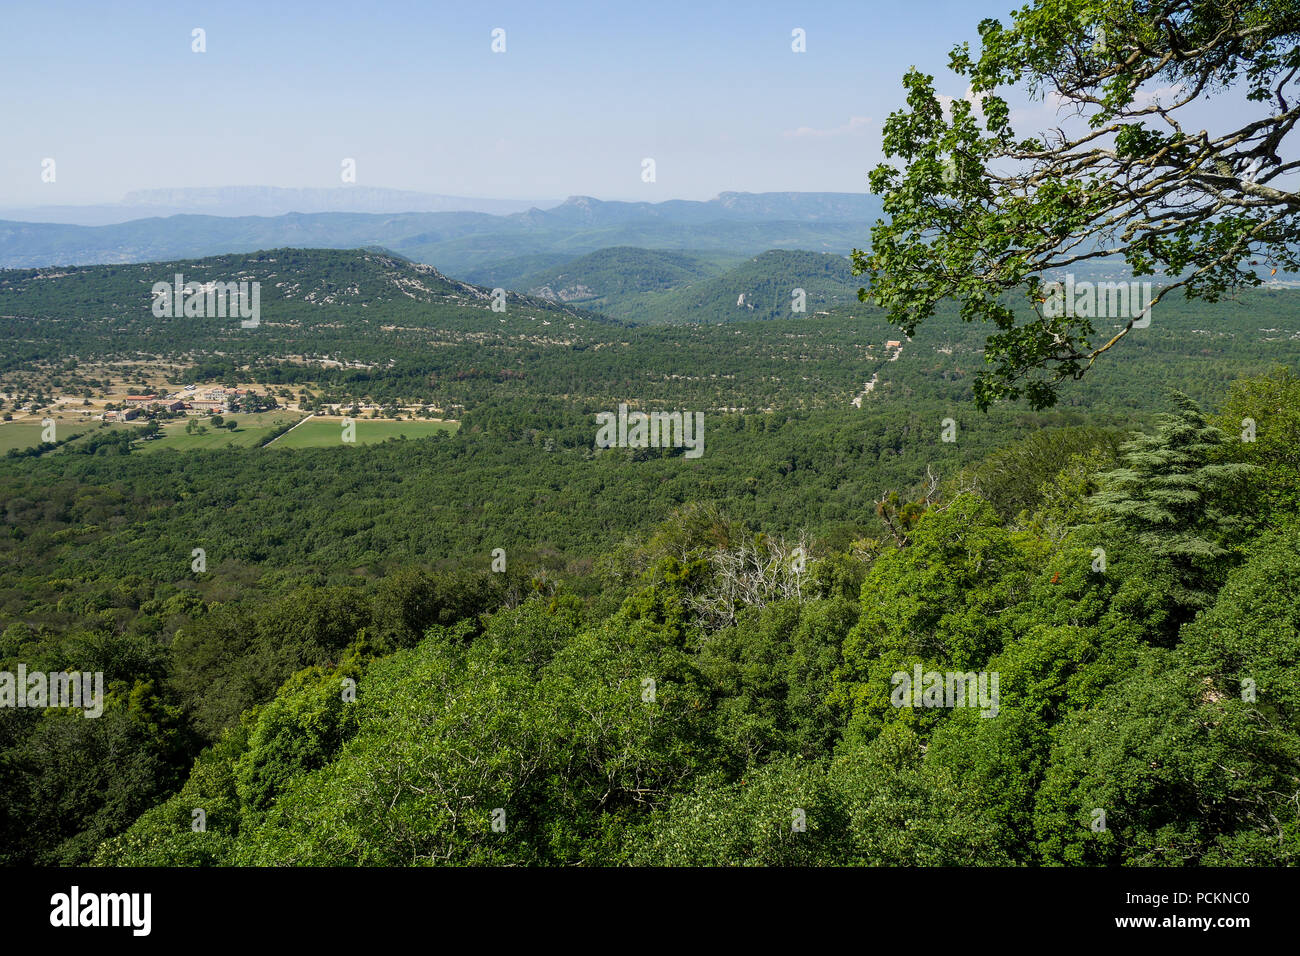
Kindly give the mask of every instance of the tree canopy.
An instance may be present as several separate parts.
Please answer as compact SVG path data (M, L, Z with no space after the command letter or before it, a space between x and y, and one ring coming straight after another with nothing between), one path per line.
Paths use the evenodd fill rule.
M950 67L970 83L965 97L943 102L932 77L912 68L903 79L908 106L887 118L883 143L888 160L869 175L889 219L873 227L871 252L854 251L855 270L871 279L858 296L883 307L909 335L947 298L959 301L963 318L993 325L975 398L983 405L1024 395L1036 409L1055 403L1062 381L1083 376L1106 351L1150 317L1150 308L1174 290L1211 301L1281 270L1299 270L1300 198L1288 179L1299 168L1293 133L1300 116L1300 3L1291 0L1037 0L1013 14L1009 25L988 18L979 24L980 52L965 43L951 51ZM1120 261L1133 276L1158 276L1146 310L1119 316L1118 328L1095 322L1095 316L1045 308L1044 274ZM1014 88L1056 110L1056 126L1023 135L1012 129ZM1241 105L1226 129L1206 130L1203 104L1213 95Z

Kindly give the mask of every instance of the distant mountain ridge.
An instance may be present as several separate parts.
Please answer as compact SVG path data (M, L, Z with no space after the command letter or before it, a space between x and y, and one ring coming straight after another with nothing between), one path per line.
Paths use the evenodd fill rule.
M725 193L710 201L674 200L661 203L608 202L587 197L571 197L557 207L500 215L478 212L407 212L388 214L337 212L231 217L183 215L96 226L0 221L0 268L127 263L189 258L283 247L350 248L379 245L452 274L466 274L502 260L538 255L581 255L614 246L702 251L744 258L776 247L842 254L867 242L871 225L879 215L879 199L866 195L822 193Z
M221 215L275 215L287 213L344 212L400 213L405 212L481 212L496 215L503 215L557 204L559 200L545 201L461 197L404 190L357 186L343 186L331 188L292 188L257 186L140 190L127 193L123 201L124 205L192 207L192 211Z
M120 202L88 205L65 205L0 208L0 219L88 226L118 224L137 219L192 214L234 217L339 212L390 214L410 212L474 212L504 215L557 205L559 200L524 200L462 197L403 190L357 186L325 188L292 188L261 186L226 186L222 187L146 189L128 192Z
M608 225L647 220L694 224L719 221L863 222L875 220L883 213L879 199L868 194L840 193L800 193L796 192L754 193L726 192L708 201L670 200L657 203L641 202L605 201L586 196L571 196L562 203L547 210L530 210L520 217L534 223L580 223L590 225Z

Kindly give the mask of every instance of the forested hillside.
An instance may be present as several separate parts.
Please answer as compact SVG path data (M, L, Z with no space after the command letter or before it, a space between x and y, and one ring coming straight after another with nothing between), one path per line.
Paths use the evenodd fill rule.
M1276 864L1296 862L1300 628L1291 583L1300 569L1300 342L1295 293L1256 291L1233 303L1172 302L1046 413L1008 402L977 412L970 385L982 365L982 331L943 311L908 340L862 303L763 321L633 329L580 309L513 294L493 313L490 292L380 252L277 251L178 263L0 274L5 391L55 394L157 363L183 380L264 382L352 401L416 396L460 409L457 432L363 446L153 451L137 431L96 426L85 441L33 447L0 460L0 669L104 671L109 691L99 720L64 711L0 708L0 769L19 784L0 797L3 863L273 863ZM261 277L262 325L152 316L149 288L178 270L196 281ZM619 405L702 413L704 454L689 459L680 448L596 448L596 415ZM983 708L898 707L894 675L927 672L996 676L999 697Z
M853 275L850 261L845 256L799 251L771 250L738 265L724 273L681 287L661 296L645 297L609 311L621 319L657 324L670 324L786 318L825 311L834 306L854 302L861 284Z
M618 320L639 324L678 324L784 318L854 302L860 284L854 278L847 256L775 249L725 268L727 261L694 253L671 253L631 248L614 248L600 251L533 274L509 279L512 288L559 302L570 303L599 311Z
M720 270L717 260L696 254L624 247L606 248L569 261L559 268L548 268L515 279L511 286L559 302L580 302L607 314L618 315L624 302L639 294L664 292L715 274Z
M685 328L629 327L598 312L509 292L502 311L494 311L492 289L472 285L382 251L281 250L166 263L0 272L0 382L27 389L83 389L93 365L170 364L183 381L220 381L238 373L260 383L321 386L332 400L424 397L445 407L521 399L604 408L622 401L674 408L744 409L846 407L874 374L900 398L919 393L940 402L969 396L971 376L982 368L983 333L948 307L893 359L886 342L904 339L879 308L861 303L818 308L818 287L807 278L808 310L765 321L735 304L736 295L719 279L716 294L699 300L698 321ZM1091 409L1149 407L1153 387L1181 387L1207 400L1222 380L1265 370L1300 346L1294 290L1258 290L1219 304L1172 299L1130 347L1063 398L1066 405L1086 402ZM248 280L261 282L261 323L255 330L223 317L158 318L151 311L151 287L178 274L188 282ZM787 261L773 253L742 267L741 291L763 287L759 268ZM825 267L827 258L808 254L815 268ZM756 321L730 322L736 312Z
M106 669L113 683L104 720L7 711L5 761L30 787L6 806L8 861L194 864L455 863L1082 864L1294 863L1299 846L1294 802L1299 621L1290 584L1299 571L1300 379L1284 371L1237 385L1211 422L1186 398L1133 443L1093 429L1038 430L975 462L918 499L861 500L861 534L805 534L740 505L617 499L613 511L649 507L667 518L617 546L595 529L599 560L549 568L534 554L494 574L486 546L459 571L397 565L371 577L310 573L367 559L328 551L339 539L364 539L374 512L325 487L337 523L294 545L301 571L253 552L211 586L178 573L161 589L148 581L185 562L195 528L158 538L156 561L116 584L117 605L62 599L55 620L7 627L3 654L49 665ZM927 671L998 675L996 710L896 707L891 674ZM274 478L257 490L229 481L225 512L297 510ZM86 521L109 520L113 504L88 501L65 514L70 532L93 535ZM35 504L8 517L14 534L51 521ZM602 491L584 494L574 510L606 507ZM1240 441L1242 418L1256 421L1257 441ZM206 812L206 832L190 828L195 809ZM791 832L792 811L803 811L807 830ZM369 558L403 564L397 548ZM57 573L94 579L89 568ZM1166 499L1164 487L1196 491Z

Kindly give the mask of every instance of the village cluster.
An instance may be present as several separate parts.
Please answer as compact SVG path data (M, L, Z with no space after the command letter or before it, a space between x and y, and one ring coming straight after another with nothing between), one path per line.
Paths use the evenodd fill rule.
M128 421L133 420L150 411L156 412L161 411L192 416L215 414L226 414L259 397L250 389L216 386L200 388L192 384L170 395L152 393L128 395L120 403L123 407L117 410L107 410L94 418L105 421Z

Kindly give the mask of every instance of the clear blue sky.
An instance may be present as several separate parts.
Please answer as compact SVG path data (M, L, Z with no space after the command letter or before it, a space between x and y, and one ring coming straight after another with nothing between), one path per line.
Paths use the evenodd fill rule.
M1018 1L918 0L911 2L549 2L545 3L311 2L134 3L83 0L7 5L0 34L0 74L5 106L0 122L0 205L115 201L131 189L217 185L338 186L342 158L357 160L357 184L469 196L543 199L582 193L608 199L707 199L724 190L865 190L867 170L879 160L880 122L902 103L901 76L911 64L946 78L947 51L958 41L974 39L982 16L1005 17ZM641 158L656 159L657 182L641 182ZM193 27L206 30L207 53L190 52ZM57 182L41 183L41 160L56 160ZM791 30L806 30L807 53L791 52ZM506 53L491 53L491 30L506 30ZM950 77L939 89L960 96L965 86Z

